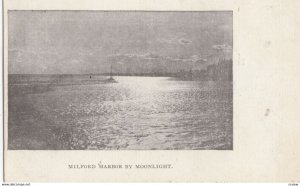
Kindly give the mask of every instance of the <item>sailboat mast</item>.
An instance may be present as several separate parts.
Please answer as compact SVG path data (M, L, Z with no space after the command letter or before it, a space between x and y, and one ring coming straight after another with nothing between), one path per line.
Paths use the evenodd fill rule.
M111 79L112 77L112 65L111 63L110 75Z
M110 70L110 78L105 81L112 83L117 83L117 82L115 79L114 81L112 69L112 65L111 63Z

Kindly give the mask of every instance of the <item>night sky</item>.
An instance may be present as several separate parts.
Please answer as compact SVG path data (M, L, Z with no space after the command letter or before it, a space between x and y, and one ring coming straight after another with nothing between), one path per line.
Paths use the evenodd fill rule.
M223 56L230 59L232 55L232 12L160 12L96 11L9 11L9 52L9 74L65 74L104 73L109 71L110 64L114 64L119 71L130 68L137 72L143 72L142 66L146 68L151 68L155 65L163 69L167 69L174 64L173 70L179 70L184 66L198 65L200 69L213 62L214 59Z

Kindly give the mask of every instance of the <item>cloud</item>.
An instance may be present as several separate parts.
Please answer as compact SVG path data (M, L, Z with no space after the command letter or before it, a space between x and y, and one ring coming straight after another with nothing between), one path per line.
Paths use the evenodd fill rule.
M226 52L231 52L232 50L232 46L223 44L224 45L213 45L212 48L218 50L220 50Z
M55 50L50 50L34 49L36 50L30 49L23 49L14 48L7 50L10 52L15 52L21 54L34 54L38 55L47 54L55 54L59 53Z
M114 59L129 58L147 58L152 59L153 57L152 55L148 53L144 54L138 54L126 53L128 54L124 53L126 54L121 54L109 55L108 58L113 60Z
M172 44L181 44L186 45L192 43L192 41L188 39L184 38L173 37L171 38L161 38L157 40L157 41L161 43Z
M148 53L144 53L146 54L122 54L110 55L109 58L111 60L121 64L122 63L127 60L137 60L141 62L146 61L150 61L148 60L155 61L160 61L181 62L186 63L190 62L197 63L203 63L207 62L207 59L205 59L197 55L194 55L186 57L180 57L164 56L156 54Z
M178 41L182 44L190 44L192 42L189 40L185 39L181 39Z
M176 44L177 42L176 38L161 38L157 40L157 41L161 43L172 44Z
M158 59L162 58L162 56L153 54L147 54L142 57L145 59L150 59L148 60Z

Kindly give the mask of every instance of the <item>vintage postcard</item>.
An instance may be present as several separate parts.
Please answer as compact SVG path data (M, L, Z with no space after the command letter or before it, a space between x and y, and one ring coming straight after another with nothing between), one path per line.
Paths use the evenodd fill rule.
M8 11L8 130L8 149L15 150L140 150L192 150L209 149L232 150L232 114L233 110L232 93L232 11L225 12L221 11L208 12L122 11L16 11Z
M171 1L163 5L156 1L139 1L131 0L126 3L118 1L75 1L71 5L67 0L41 2L34 0L18 1L4 1L4 134L5 140L4 167L5 181L48 182L67 181L152 182L163 181L168 182L185 181L192 182L281 181L290 182L299 181L300 165L298 145L299 120L291 115L285 120L279 115L294 114L288 105L284 111L280 99L286 95L275 93L274 89L283 88L281 76L286 73L292 79L296 73L296 65L293 60L279 61L286 55L281 52L281 35L286 37L286 50L298 42L296 20L282 15L285 10L294 11L294 6L276 1L245 3L241 1L218 2L214 1ZM283 66L286 70L294 66L291 71L281 71ZM284 35L288 31L295 35ZM286 19L291 23L286 27Z

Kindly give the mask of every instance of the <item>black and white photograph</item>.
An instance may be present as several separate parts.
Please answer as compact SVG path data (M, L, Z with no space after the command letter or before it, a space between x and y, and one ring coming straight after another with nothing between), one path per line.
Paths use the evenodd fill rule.
M232 11L104 11L96 10L82 11L60 10L8 10L8 88L8 150L229 150L233 150L233 16Z

